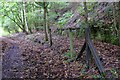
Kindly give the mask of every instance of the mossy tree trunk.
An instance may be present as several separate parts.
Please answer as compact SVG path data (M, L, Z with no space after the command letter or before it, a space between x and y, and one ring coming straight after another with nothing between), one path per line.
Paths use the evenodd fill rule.
M88 19L88 13L87 4L88 3L84 2L84 6L85 16L85 21L87 28L89 26Z
M73 30L69 29L69 34L70 46L70 54L72 59L74 57L74 53L76 52L74 52L73 43L73 36L72 31Z

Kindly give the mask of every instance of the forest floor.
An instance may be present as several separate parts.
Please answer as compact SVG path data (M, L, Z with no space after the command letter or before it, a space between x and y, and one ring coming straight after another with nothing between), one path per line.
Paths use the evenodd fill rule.
M99 72L98 71L94 62L94 60L92 61L91 66L89 70L86 70L85 57L85 55L82 56L79 61L77 61L69 62L67 57L64 55L67 54L69 51L69 38L64 36L65 37L59 36L53 36L53 44L50 48L48 44L49 43L44 43L44 34L42 33L35 33L37 34L27 35L14 35L10 37L4 37L0 38L0 45L2 46L1 50L2 50L2 59L2 77L5 78L100 78ZM98 41L93 40L94 44L98 52L99 57L100 57L106 73L106 77L109 78L118 78L119 74L120 67L118 59L118 56L120 56L120 47L107 43L105 43ZM74 49L76 52L76 56L84 43L84 39L82 39L74 38ZM40 41L36 42L38 41L35 42L36 39Z

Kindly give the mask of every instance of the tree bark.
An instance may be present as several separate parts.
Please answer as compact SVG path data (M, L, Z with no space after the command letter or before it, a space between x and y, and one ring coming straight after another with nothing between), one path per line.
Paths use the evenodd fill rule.
M20 4L22 5L21 14L22 26L23 30L22 28L23 32L25 32L27 35L28 33L27 29L26 31L25 19L25 14L24 5L24 1Z
M118 32L117 25L117 21L116 17L117 19L116 14L116 4L117 3L113 2L113 13L114 21L113 19L114 23L114 27L115 35L118 36Z
M114 9L113 7L113 11L114 23L114 27L116 31L116 33L118 37L119 42L118 40L119 43L118 43L120 47L120 21L119 23L120 19L120 2L114 2L113 5Z
M120 47L120 21L119 23L120 19L120 0L117 4L118 8L118 21L117 19L118 23L118 33L119 45Z
M74 56L74 52L73 45L73 36L72 31L73 30L69 29L69 33L70 43L70 48L71 58L75 57Z
M29 31L28 26L27 16L26 13L27 13L26 8L26 4L28 3L24 2L23 3L23 11L24 15L23 13L24 17L23 16L24 22L25 28L27 32Z
M51 47L52 45L52 40L51 29L49 29L49 41Z
M45 35L45 41L48 41L48 37L47 30L47 19L46 21L47 15L47 9L46 2L43 2L44 6L44 23Z
M87 4L88 3L84 2L84 6L85 16L85 21L87 28L89 24L88 21L88 13Z

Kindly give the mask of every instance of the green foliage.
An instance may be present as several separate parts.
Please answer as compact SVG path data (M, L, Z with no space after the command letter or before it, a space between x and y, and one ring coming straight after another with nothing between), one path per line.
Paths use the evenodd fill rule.
M35 2L37 5L36 6L44 8L44 7L48 7L49 3L50 2ZM43 4L46 3L45 5Z
M101 78L101 76L99 75L94 75L91 77L96 78Z
M91 76L94 78L101 78L102 80L106 80L105 79L107 75L104 73L100 74L95 74ZM110 78L118 78L118 75L115 69L111 69L109 73L110 76L110 72L112 74Z
M76 53L74 53L76 52L72 53L69 51L63 55L68 58L70 59L68 60L75 60L76 56ZM71 53L73 56L74 57L71 57Z
M115 79L116 77L117 79L118 75L115 69L114 69L110 70L110 71Z
M60 26L64 26L66 23L72 16L73 15L72 12L68 12L66 13L61 17L59 19L58 23Z
M55 19L58 15L54 12L50 11L48 15L51 15L49 16L48 17L48 21L51 22L55 22Z
M44 17L43 19L44 9L42 8L47 7L48 9L48 13L47 22L48 20L51 27L53 24L57 24L58 28L63 28L65 25L73 15L73 13L69 11L66 12L62 15L59 14L64 8L69 7L70 3L68 2L51 2L53 3L47 2L46 1L44 6L44 2L27 2L26 8L27 12L26 14L29 28L32 30L37 29L43 29ZM87 6L89 14L88 22L90 23L88 24L96 26L95 27L93 30L93 26L91 28L91 34L94 38L102 41L109 42L113 44L118 45L119 42L118 38L118 34L116 30L119 29L119 28L115 26L113 20L114 20L113 9L114 8L108 7L104 12L100 13L106 16L100 19L96 20L98 15L101 15L97 12L100 12L95 10L100 7L102 8L100 9L105 8L99 5L99 3L95 2L97 3L87 3ZM19 31L20 31L20 26L23 26L23 22L21 21L23 12L20 12L24 9L22 3L23 2L0 2L0 23L1 27L3 27L5 31L7 31L11 33L14 33L15 31L15 29ZM80 24L80 29L72 33L76 34L80 37L84 36L84 30L86 26L84 19L79 21L76 23ZM80 3L80 6L78 6L76 11L80 13L80 15L84 17L85 13L83 3ZM60 16L57 21L54 19L57 17ZM109 19L112 23L106 23ZM105 32L107 28L109 31L110 32L106 33ZM75 36L77 35L73 35ZM117 14L116 15L117 17ZM61 31L60 32L61 34Z
M105 79L106 74L104 73L100 73L102 74L95 74L91 76L94 78L101 78L102 80L106 80Z
M119 41L117 37L113 35L111 37L111 43L115 45L119 45Z
M59 6L59 9L62 9L68 6L70 4L66 2L56 2L56 6Z
M5 28L3 29L9 32L9 33L13 33L14 32L19 31L18 25L17 27L16 25L17 22L19 25L19 21L18 17L20 8L16 2L8 2L10 3L6 2L2 2L1 7L0 13L2 17L1 18L3 22L2 25L4 26L1 26ZM14 23L15 21L16 23Z
M71 56L71 52L68 52L64 54L64 56L70 58Z

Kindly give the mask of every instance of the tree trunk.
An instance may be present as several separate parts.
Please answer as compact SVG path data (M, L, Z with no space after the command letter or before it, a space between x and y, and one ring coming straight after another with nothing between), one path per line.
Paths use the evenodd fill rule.
M24 18L25 30L28 32L29 31L28 26L27 16L26 13L27 13L26 8L26 4L28 3L24 2L23 3L23 9L24 15L23 13L24 17L23 20Z
M24 0L21 5L22 5L21 14L22 22L22 26L23 30L22 28L23 32L25 32L27 35L28 33L27 29L26 31L25 20L25 12L24 8L25 10L24 4Z
M51 29L49 29L49 41L51 47L52 45L52 40Z
M120 19L120 0L117 4L118 8L118 21L117 19L118 23L118 33L119 45L120 47L120 21L119 23Z
M73 30L69 29L69 33L70 43L70 48L71 58L75 57L74 56L74 52L73 45L73 36L72 31Z
M84 2L84 6L85 16L85 22L87 27L89 27L88 18L88 11L86 2Z
M120 19L120 2L114 2L113 4L114 8L113 11L114 21L114 25L118 38L119 42L118 40L119 43L118 43L120 46L120 21L119 23Z
M42 3L44 4L44 23L45 35L45 41L48 41L48 37L47 30L47 19L46 21L47 15L47 9L46 2Z
M21 14L22 18L22 22L23 32L27 32L25 30L25 25L24 14L24 10L22 8L22 13ZM23 3L22 4L23 6Z
M113 13L114 21L113 19L114 23L114 27L115 35L118 36L117 33L118 33L117 26L117 21L116 17L117 19L116 14L116 4L117 3L113 2Z

